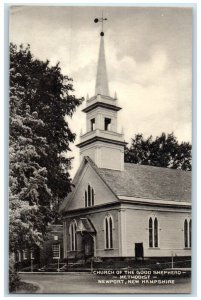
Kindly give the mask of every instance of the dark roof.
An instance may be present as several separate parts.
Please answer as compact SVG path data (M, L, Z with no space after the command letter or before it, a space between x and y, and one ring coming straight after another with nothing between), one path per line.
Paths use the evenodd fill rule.
M84 108L82 111L87 113L88 112L98 107L101 107L106 108L110 110L118 111L122 109L121 108L115 105L110 104L103 102L96 102Z
M165 168L134 164L130 163L124 163L124 171L120 171L108 169L98 168L91 158L87 156L85 156L74 178L73 183L76 186L79 177L85 164L89 163L91 166L114 194L118 197L119 196L130 197L153 200L162 200L180 202L191 202L191 172L187 171ZM60 208L60 211L65 210L73 195L72 191L63 202Z
M177 170L166 168L157 167L133 164L129 163L124 163L124 171L119 171L107 169L96 168L96 170L102 178L117 196L124 196L141 198L159 200L165 200L182 201L191 202L191 172L189 171Z

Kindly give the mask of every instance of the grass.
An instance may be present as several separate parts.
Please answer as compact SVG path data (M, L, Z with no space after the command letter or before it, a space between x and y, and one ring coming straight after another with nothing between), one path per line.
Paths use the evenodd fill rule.
M38 291L38 287L33 284L21 281L20 281L19 285L16 290L15 292L11 292L14 293L36 293Z

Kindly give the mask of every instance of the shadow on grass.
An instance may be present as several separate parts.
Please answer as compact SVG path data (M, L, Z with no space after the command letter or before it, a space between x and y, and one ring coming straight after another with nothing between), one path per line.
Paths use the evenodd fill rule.
M21 281L19 284L19 285L16 290L16 291L11 292L12 294L16 294L31 293L29 294L33 293L37 293L37 292L39 289L39 287L33 284L26 282Z

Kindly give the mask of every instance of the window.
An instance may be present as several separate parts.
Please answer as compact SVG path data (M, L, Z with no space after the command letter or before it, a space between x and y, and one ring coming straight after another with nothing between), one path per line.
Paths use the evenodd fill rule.
M111 130L111 119L109 118L105 118L104 125L104 130L108 131Z
M54 235L54 240L57 241L58 239L58 235Z
M151 217L149 220L149 247L153 247L153 222Z
M105 248L108 249L113 249L113 220L111 216L107 216L106 218L105 216L104 222L105 238Z
M92 187L91 192L91 199L92 197L91 201L91 205L94 206L94 189Z
M91 188L89 184L88 187L88 206L91 206Z
M85 190L85 197L84 195L85 201L85 207L95 206L94 205L94 200L95 196L94 189L90 187L92 186L88 185L87 190Z
M191 218L189 221L186 219L185 218L184 225L184 247L187 248L191 248L191 239L192 223Z
M186 249L188 246L188 223L186 219L184 222L184 245Z
M95 130L95 118L94 118L92 119L91 119L90 123L91 121L91 131Z
M52 245L53 259L60 259L60 244L54 244Z
M77 249L77 238L76 231L77 225L75 220L73 220L70 225L69 229L70 239L70 247L71 251L76 251Z
M34 252L35 251L31 250L30 255L31 260L35 259L34 258Z
M21 262L21 253L18 249L17 254L17 261L20 262Z
M23 250L23 260L27 260L28 258L28 251L27 250Z
M157 248L158 246L158 219L156 218L155 217L154 222L152 217L150 217L149 220L149 247L152 248Z
M189 222L189 246L191 249L191 235L192 227L191 229L192 226L191 222L192 223L191 219Z
M154 223L154 247L158 247L158 222L157 218L155 218Z
M86 190L85 192L85 207L89 206L88 205L87 192Z

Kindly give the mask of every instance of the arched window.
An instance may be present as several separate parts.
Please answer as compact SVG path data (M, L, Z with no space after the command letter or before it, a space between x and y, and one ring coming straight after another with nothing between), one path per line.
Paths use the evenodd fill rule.
M113 224L111 216L109 219L109 227L110 233L109 231L110 244L110 248L113 248Z
M109 229L108 226L109 228L108 222L108 218L105 218L105 237L106 245L106 249L109 249Z
M192 221L190 219L189 224L189 246L191 249L191 237L192 227L191 229L192 225Z
M155 218L154 223L154 247L158 247L158 222L157 218Z
M149 220L149 247L153 247L153 221L151 217Z
M106 216L104 220L104 224L105 236L105 248L108 249L113 249L113 220L111 216L109 215L110 216Z
M88 187L88 206L91 206L91 188L89 184Z
M94 206L94 189L92 187L91 192L91 205Z
M149 247L151 248L155 247L156 249L158 246L158 220L155 216L154 222L151 216L149 219Z
M77 225L75 220L73 220L70 224L69 228L70 240L70 247L71 251L76 251L77 249L77 238L76 231Z
M88 205L87 192L86 190L85 192L85 207L89 206Z
M185 218L184 225L184 245L186 249L188 246L188 222Z
M84 195L85 201L85 207L95 206L94 205L95 201L93 200L95 200L95 196L94 189L90 187L92 186L88 185L87 190L85 190L85 197Z
M189 221L186 219L185 219L184 224L184 247L187 248L191 248L191 242L192 244L191 239L192 223L191 218Z

